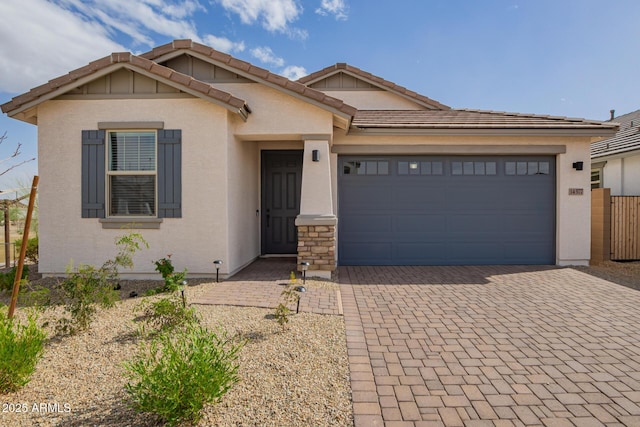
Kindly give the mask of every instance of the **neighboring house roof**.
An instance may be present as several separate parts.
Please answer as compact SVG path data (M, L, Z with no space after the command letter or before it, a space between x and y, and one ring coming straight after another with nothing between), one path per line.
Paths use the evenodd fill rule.
M157 62L161 62L187 52L206 58L211 62L220 65L224 65L238 74L253 80L298 96L331 108L344 115L353 116L357 110L353 107L346 104L341 100L330 96L324 93L261 68L218 51L208 46L188 40L176 40L172 42L155 48L149 52L142 54L141 57Z
M335 74L340 73L345 73L361 79L373 85L397 94L398 95L416 102L421 105L430 109L449 109L449 107L436 101L389 81L353 66L343 63L338 63L334 65L313 73L298 80L302 84L309 86Z
M566 130L587 131L590 135L601 131L605 135L610 135L617 127L617 123L608 123L583 119L527 114L463 109L450 109L437 111L431 110L362 110L358 111L352 123L353 127L360 129L467 129L473 130L486 129L543 130Z
M54 98L78 86L98 77L122 68L127 68L155 78L192 95L209 100L222 105L246 118L250 111L245 101L210 85L144 58L126 52L120 53L114 53L48 82L12 99L11 101L0 106L3 112L13 116L44 101Z
M591 159L597 158L640 150L640 110L639 110L611 119L619 124L619 131L611 138L605 139L591 144Z

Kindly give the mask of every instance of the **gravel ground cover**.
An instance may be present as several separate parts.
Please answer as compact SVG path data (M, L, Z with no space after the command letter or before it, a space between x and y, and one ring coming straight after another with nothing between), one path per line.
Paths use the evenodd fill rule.
M308 313L292 314L285 333L273 318L273 309L200 305L194 304L203 324L213 329L222 327L231 335L246 342L238 359L240 380L218 404L206 407L199 426L352 426L353 422L348 364L342 316L331 316ZM75 336L51 339L30 383L15 393L0 395L0 426L159 426L158 421L149 415L138 414L127 406L122 363L136 352L138 340L135 308L143 298L128 298L129 291L136 290L141 296L145 289L160 286L158 281L121 281L123 300L111 309L100 310L90 330ZM189 302L196 301L205 289L216 284L204 280L188 287L185 293ZM63 311L59 307L45 312L42 319L52 321ZM338 287L332 283L316 282L317 287ZM0 303L7 303L10 296L0 293ZM53 279L42 279L39 283L52 284Z

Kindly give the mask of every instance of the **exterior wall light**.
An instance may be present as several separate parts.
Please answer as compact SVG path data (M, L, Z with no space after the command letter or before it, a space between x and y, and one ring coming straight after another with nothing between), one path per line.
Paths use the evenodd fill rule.
M220 260L216 260L212 262L215 266L216 270L216 283L220 282L219 281L219 270L224 261Z
M312 161L315 162L319 162L319 150L312 150Z
M573 162L572 166L575 170L579 171L583 170L583 167L584 163L582 162L583 161Z

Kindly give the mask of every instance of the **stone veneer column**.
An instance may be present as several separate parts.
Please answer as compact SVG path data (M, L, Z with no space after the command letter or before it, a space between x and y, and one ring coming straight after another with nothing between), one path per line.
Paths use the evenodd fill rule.
M333 204L329 141L330 135L322 135L305 137L303 164L300 215L295 219L298 232L298 269L301 262L305 261L311 263L307 275L329 278L336 267L336 232L337 220ZM317 161L313 161L313 153L317 149Z

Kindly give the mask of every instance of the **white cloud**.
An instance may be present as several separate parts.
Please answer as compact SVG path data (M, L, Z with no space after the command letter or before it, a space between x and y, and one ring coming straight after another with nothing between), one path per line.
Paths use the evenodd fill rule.
M275 32L288 33L290 32L289 24L295 21L303 13L303 8L294 0L217 0L223 8L239 15L242 22L246 24L252 24L260 19L263 27L269 31Z
M108 54L114 51L128 50L112 40L101 24L84 20L69 11L61 9L57 6L45 0L22 0L18 2L0 2L0 14L3 18L0 27L0 83L0 91L11 93L20 93Z
M237 52L242 52L245 50L245 46L244 42L234 42L226 38L213 36L214 35L205 35L203 39L203 43L217 50L228 53Z
M283 58L277 57L274 53L271 48L267 47L258 47L250 50L252 56L256 58L265 64L274 65L278 67L282 67L285 62Z
M284 68L280 74L285 77L291 80L297 80L304 76L308 75L308 73L304 67L298 66L286 66L288 67Z
M200 38L192 18L195 14L207 11L198 0L36 0L5 1L0 0L0 15L3 19L0 28L0 92L20 93L113 52L132 50L114 41L116 36L124 34L132 39L132 44L145 50L156 45L157 35L173 39L186 38L205 43L225 52L239 52L245 49L244 43L208 34Z
M177 1L165 0L143 0L139 1L123 0L56 0L60 6L77 12L86 20L99 22L110 31L116 30L130 36L136 43L146 45L150 47L154 44L153 39L147 34L154 33L174 38L187 38L199 40L194 24L186 18L198 10L202 6L192 0L181 0ZM175 16L170 13L179 8L182 12Z
M346 20L348 17L348 7L345 2L345 0L322 0L319 8L317 8L315 12L321 15L325 16L330 14L335 16L336 20Z

